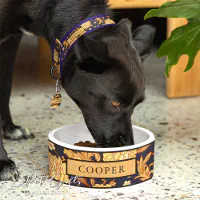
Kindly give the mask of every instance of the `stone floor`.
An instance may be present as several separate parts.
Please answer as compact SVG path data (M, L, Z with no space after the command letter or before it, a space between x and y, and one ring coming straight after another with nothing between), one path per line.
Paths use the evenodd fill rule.
M115 190L86 191L78 188L70 188L63 184L60 189L55 189L56 182L49 183L46 178L44 183L40 185L40 176L48 174L47 143L48 135L49 131L60 126L68 124L83 123L83 118L81 113L74 103L65 94L62 107L56 111L52 111L49 107L50 98L54 89L54 84L44 85L39 83L37 72L37 54L36 38L25 38L20 50L14 76L13 88L11 100L11 109L14 121L19 124L29 128L36 135L35 139L24 141L10 141L4 140L5 147L8 152L10 157L15 161L20 173L20 179L17 183L9 182L0 182L0 200L8 199L22 200L31 199L38 200L42 199L55 200L78 200L82 199L95 200L121 199L146 200L176 200L174 199L196 200L200 199L200 97L176 99L168 99L165 95L165 79L164 75L165 59L157 59L155 56L155 49L149 58L145 61L146 84L146 101L137 107L132 118L132 123L152 130L155 134L156 139L155 160L155 174L153 180L142 185ZM30 177L29 184L22 184ZM34 181L34 173L39 177Z

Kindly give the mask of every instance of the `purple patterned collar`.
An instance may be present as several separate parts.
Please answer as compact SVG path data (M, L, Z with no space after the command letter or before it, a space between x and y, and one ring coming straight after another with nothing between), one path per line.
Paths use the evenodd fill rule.
M116 25L114 21L110 19L110 17L106 15L98 15L89 18L83 21L82 21L69 31L66 35L62 40L55 39L53 44L52 47L52 54L53 66L51 71L55 70L57 74L57 76L62 76L62 66L64 61L65 61L70 50L81 36L86 35L98 29L102 28L106 26ZM55 79L55 76L51 73L51 74Z

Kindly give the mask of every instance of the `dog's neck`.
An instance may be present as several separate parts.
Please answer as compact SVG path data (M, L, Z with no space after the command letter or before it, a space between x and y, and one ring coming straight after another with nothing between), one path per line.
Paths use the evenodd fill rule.
M59 39L62 39L66 34L69 30L86 18L92 16L99 14L111 14L111 12L107 7L106 0L82 0L84 1L76 0L67 0L59 3L56 2L52 4L47 8L43 8L47 10L45 10L45 14L44 18L45 20L42 19L41 24L43 21L44 25L40 27L46 27L43 29L37 29L39 30L41 35L46 38L49 43L53 43L52 42L55 37ZM48 1L47 4L49 4Z

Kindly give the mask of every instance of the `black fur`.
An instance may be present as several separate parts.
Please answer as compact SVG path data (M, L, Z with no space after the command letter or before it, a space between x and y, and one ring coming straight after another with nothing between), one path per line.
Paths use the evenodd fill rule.
M107 27L96 31L79 39L77 43L71 51L64 65L62 84L68 94L77 104L82 112L89 130L99 146L104 147L109 147L134 144L131 122L131 116L135 107L144 100L144 91L145 87L142 61L149 52L155 33L155 29L150 26L143 26L134 31L133 37L131 31L131 23L125 19L120 22L114 27ZM4 137L11 139L25 139L33 137L27 130L13 124L9 108L9 101L11 88L13 67L18 48L22 34L22 28L37 35L46 38L50 45L55 37L60 39L74 26L82 20L98 14L108 14L113 18L112 12L108 9L106 0L6 0L0 0L0 114L5 124L2 129ZM0 137L0 180L10 179L12 173L17 178L18 174L8 158L2 143L2 137ZM113 100L121 103L120 107L114 108L111 103Z

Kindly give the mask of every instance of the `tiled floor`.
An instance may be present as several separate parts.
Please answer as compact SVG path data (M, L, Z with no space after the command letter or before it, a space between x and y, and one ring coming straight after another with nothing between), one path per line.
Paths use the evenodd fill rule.
M0 182L0 200L9 199L22 200L31 199L38 200L42 199L55 200L78 200L82 199L95 200L121 199L148 200L156 200L154 199L169 200L181 199L190 200L200 200L200 97L169 100L165 95L164 59L159 59L155 58L155 50L145 63L146 79L146 101L137 107L133 116L132 120L134 124L147 128L154 132L156 137L155 162L155 175L151 182L122 190L94 191L85 191L78 188L70 188L63 184L59 190L55 188L56 182L50 184L47 179L41 186L38 182L40 178L39 176L47 174L48 170L47 149L47 138L49 131L57 127L68 124L83 123L83 118L81 113L74 103L65 94L62 107L59 110L53 111L49 108L49 101L51 96L54 91L54 85L45 85L39 84L37 74L36 66L37 56L33 53L37 52L36 43L26 38L27 46L22 45L19 55L18 62L15 72L11 102L11 109L15 122L28 128L35 134L36 138L32 140L22 141L4 141L5 145L10 157L15 161L20 173L20 179L17 183L9 182ZM32 175L29 185L21 184ZM34 173L39 177L34 181Z

